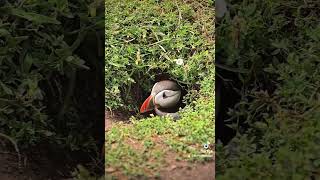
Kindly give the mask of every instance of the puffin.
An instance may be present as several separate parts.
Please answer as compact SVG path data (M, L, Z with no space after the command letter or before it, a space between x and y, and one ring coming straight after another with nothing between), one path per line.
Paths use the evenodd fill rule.
M154 84L154 85L148 98L142 104L140 109L140 113L145 113L154 110L157 115L162 116L170 116L174 119L176 120L180 118L180 117L178 113L179 107L179 103L181 99L181 88L176 82L169 80L163 80Z

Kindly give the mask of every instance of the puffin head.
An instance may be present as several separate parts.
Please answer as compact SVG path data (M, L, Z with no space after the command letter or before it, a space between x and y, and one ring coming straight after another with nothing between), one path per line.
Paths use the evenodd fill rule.
M144 102L141 107L140 110L141 113L147 112L152 110L155 108L170 108L175 107L178 103L180 99L181 95L181 91L179 85L176 83L172 81L166 80L158 82L154 85L152 89L151 94Z

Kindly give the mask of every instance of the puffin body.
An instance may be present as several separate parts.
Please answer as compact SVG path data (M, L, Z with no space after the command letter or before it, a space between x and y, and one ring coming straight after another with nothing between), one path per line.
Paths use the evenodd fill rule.
M151 93L151 95L145 100L140 109L140 112L143 113L153 110L155 110L156 114L160 116L169 115L170 115L175 119L179 117L177 113L171 113L172 109L175 109L180 100L181 96L181 89L179 85L176 82L168 80L164 80L164 81L157 82L153 87Z

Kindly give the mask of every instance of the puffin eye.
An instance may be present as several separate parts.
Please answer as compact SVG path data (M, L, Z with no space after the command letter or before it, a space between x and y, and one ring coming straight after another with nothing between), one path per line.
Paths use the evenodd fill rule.
M163 98L166 98L167 97L165 93L163 93Z

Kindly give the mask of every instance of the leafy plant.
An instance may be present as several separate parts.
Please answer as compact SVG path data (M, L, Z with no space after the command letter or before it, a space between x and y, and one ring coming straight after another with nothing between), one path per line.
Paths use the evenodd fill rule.
M300 179L319 178L319 165L316 160L320 157L318 144L319 138L319 125L319 94L318 87L320 74L318 69L319 49L318 27L317 20L319 16L314 8L319 7L319 3L315 1L248 1L242 2L236 1L230 1L230 13L223 18L217 28L217 53L227 59L225 64L246 72L237 74L243 85L240 89L242 98L240 102L235 105L230 114L234 120L233 127L238 131L237 135L227 146L217 145L217 160L217 179ZM248 128L244 129L238 122L242 119Z
M50 142L60 148L65 148L75 150L92 150L95 143L92 136L83 136L80 131L90 132L88 124L80 122L78 103L74 100L80 96L74 89L79 87L79 73L91 72L92 64L83 54L92 52L88 51L82 54L78 52L85 43L91 43L87 40L94 37L91 32L103 30L103 13L99 15L99 1L67 1L51 0L49 1L27 1L5 2L0 8L0 84L0 131L15 139L21 147L26 148L44 142Z
M160 76L164 74L186 87L187 95L183 98L187 105L180 112L181 118L177 121L167 118L157 116L142 119L138 116L131 117L129 124L114 122L110 130L106 131L106 157L105 161L107 178L126 177L137 179L144 179L158 177L160 170L169 165L168 159L175 160L197 162L206 162L211 160L213 155L202 156L203 144L209 142L214 145L214 50L213 1L182 1L124 0L118 1L112 0L105 2L106 8L106 65L105 72L106 106L107 110L120 110L124 112L131 111L137 113L142 101ZM174 156L168 158L168 153Z
M99 178L91 174L88 169L87 169L81 165L78 165L74 172L72 173L73 175L73 179L78 180L103 180L104 178L103 176Z
M140 1L125 0L123 1L106 1L106 55L105 80L106 104L107 108L114 109L137 110L137 99L141 101L143 97L139 96L139 91L146 91L150 89L157 74L166 73L179 82L189 85L189 89L193 89L199 81L209 73L208 69L213 66L213 57L214 52L213 43L213 27L211 15L210 8L202 10L190 8L191 6L180 1L167 1L161 2L155 1ZM202 13L207 15L200 21L192 22ZM203 32L199 29L204 28ZM203 3L207 6L210 4ZM120 13L119 9L123 9ZM199 6L196 2L195 5Z

